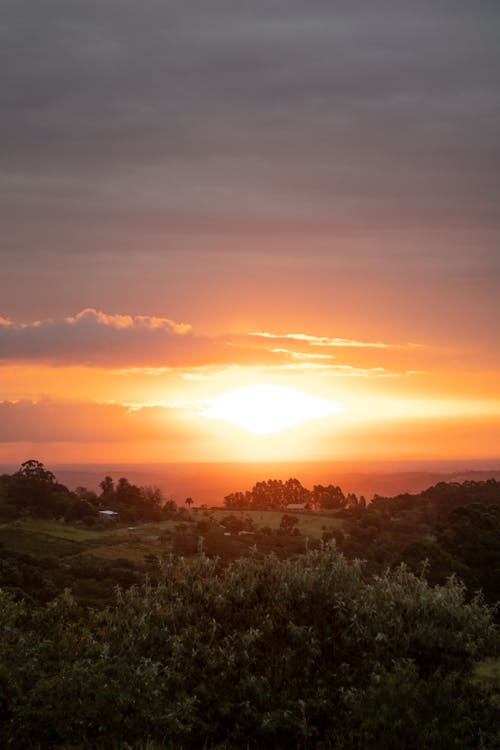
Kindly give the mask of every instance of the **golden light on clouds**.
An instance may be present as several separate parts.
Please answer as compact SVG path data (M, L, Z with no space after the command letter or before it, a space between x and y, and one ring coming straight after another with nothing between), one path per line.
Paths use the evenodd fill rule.
M408 344L406 335L343 338L306 333L254 333L246 332L210 334L173 321L175 317L109 313L86 307L74 315L20 322L0 317L0 460L36 455L45 460L108 460L134 457L139 461L222 461L321 460L337 458L453 456L497 454L500 407L499 383L495 360L468 359L459 348ZM469 366L458 368L460 356Z
M210 406L201 413L205 417L229 421L247 430L257 433L271 433L281 431L298 423L342 412L341 407L334 401L317 398L288 387L266 384L261 384L233 390L212 400Z

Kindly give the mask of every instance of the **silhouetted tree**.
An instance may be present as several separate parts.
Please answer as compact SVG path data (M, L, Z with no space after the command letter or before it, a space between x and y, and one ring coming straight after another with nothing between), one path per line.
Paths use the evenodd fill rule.
M328 486L316 485L313 487L312 498L317 507L325 510L341 508L346 505L346 498L340 487L329 484Z
M100 500L106 503L114 498L115 491L113 479L109 476L105 476L105 477L100 484L101 492Z
M19 470L12 475L8 488L9 496L19 511L31 513L38 516L49 517L55 515L65 515L65 508L72 502L71 495L67 487L57 482L53 473L47 470L41 462L31 459L22 464Z

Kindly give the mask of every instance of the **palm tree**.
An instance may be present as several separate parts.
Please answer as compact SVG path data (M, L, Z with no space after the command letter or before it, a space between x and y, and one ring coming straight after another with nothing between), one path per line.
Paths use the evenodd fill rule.
M193 502L193 499L191 497L187 497L185 501L185 504L190 508Z

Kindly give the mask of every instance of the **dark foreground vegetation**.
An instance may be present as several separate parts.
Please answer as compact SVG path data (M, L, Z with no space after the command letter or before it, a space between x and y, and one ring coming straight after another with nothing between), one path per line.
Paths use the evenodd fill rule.
M340 748L492 748L498 738L494 704L472 679L472 665L496 647L491 611L477 599L466 603L462 586L454 582L435 589L403 568L379 577L366 579L359 564L347 562L334 548L283 561L242 559L222 569L204 555L189 561L173 559L164 563L160 581L117 592L114 605L104 610L81 609L67 592L45 607L31 608L5 595L0 607L3 638L0 645L2 725L0 738L4 747L34 747L34 737L41 747L68 746L111 747L113 742L152 740L167 747Z
M353 750L492 749L500 746L497 609L500 575L500 484L496 481L439 484L420 494L362 501L337 487L315 488L316 500L307 500L298 480L258 482L260 510L255 506L195 511L165 501L158 491L104 478L99 493L69 490L38 462L29 461L15 474L0 477L0 708L0 746L8 748L186 748L260 748ZM302 513L286 512L286 502L267 508L266 487L277 498L285 485L295 494L292 502L310 504L318 510ZM100 510L113 510L116 515L106 518Z

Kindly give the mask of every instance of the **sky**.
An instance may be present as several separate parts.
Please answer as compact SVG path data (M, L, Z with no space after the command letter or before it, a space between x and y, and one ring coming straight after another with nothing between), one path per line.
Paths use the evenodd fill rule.
M31 457L50 462L500 458L500 137L500 5L492 0L253 1L215 0L0 0L0 462L20 462Z

